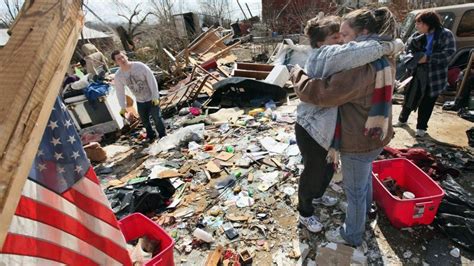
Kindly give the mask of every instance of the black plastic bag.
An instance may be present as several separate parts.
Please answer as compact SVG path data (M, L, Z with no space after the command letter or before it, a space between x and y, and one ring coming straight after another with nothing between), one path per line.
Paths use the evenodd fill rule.
M120 188L108 189L105 192L110 203L113 211L117 217L119 219L131 213L137 212L145 214L155 211L159 211L163 209L167 206L167 201L173 196L175 189L168 179L149 179L149 180Z
M439 184L445 189L445 196L441 202L435 220L435 222L442 231L452 240L470 251L474 251L474 201L471 194L466 191L452 178L448 176L447 178Z

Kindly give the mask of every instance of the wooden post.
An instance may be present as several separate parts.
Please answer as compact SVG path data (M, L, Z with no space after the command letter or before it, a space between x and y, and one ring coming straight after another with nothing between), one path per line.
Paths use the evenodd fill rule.
M81 10L82 0L26 0L11 30L12 35L5 47L0 51L0 118L0 248L2 247L13 215L15 211L25 182L31 167L53 106L76 45L83 22L83 14Z
M456 94L456 98L459 98L463 91L466 83L468 79L471 74L472 65L474 62L474 52L471 52L470 55L466 70L465 71L464 76L458 89L457 90Z

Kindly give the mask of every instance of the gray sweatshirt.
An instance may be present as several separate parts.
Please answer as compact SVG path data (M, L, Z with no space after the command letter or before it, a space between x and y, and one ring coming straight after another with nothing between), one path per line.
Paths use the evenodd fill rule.
M338 72L362 66L378 59L393 52L392 48L388 45L372 40L359 42L352 42L342 45L332 45L319 47L313 50L305 65L305 71L309 77L319 79L326 78ZM297 121L317 143L327 150L328 150L332 142L337 118L337 107L321 107L308 103L301 102L297 108Z
M119 103L122 109L126 107L125 92L125 86L127 86L134 95L136 99L136 101L141 103L150 101L154 99L159 99L158 85L154 76L150 68L144 64L140 62L131 62L131 68L127 71L123 71L120 69L116 72L114 82L117 91L117 95Z

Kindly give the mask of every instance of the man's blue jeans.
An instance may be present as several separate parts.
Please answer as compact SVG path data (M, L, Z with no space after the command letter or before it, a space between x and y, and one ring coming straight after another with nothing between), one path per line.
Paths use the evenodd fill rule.
M343 184L348 204L344 225L341 229L341 235L350 245L358 246L362 244L365 227L366 217L372 201L372 163L381 152L382 148L366 153L341 153L341 157L343 180Z
M160 107L153 105L152 101L142 102L144 103L137 102L138 113L147 133L147 138L152 139L156 138L156 134L151 125L150 116L151 116L154 122L155 126L160 138L166 136L166 132L163 120L161 116Z

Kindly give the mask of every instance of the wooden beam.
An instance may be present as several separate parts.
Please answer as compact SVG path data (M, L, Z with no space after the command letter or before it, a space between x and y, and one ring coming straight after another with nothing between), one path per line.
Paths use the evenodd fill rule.
M4 48L0 50L0 114L0 182L0 247L2 247L13 215L15 211L26 179L30 170L46 125L63 79L70 62L83 22L83 15L81 9L82 0L26 0L11 30L11 37Z
M253 63L249 63L237 62L236 65L236 69L244 70L248 70L265 71L270 72L273 70L274 66L275 65L263 64Z
M466 83L468 79L471 74L472 65L474 62L474 52L471 52L470 55L466 70L465 70L463 79L462 80L460 85L457 90L456 94L456 98L459 98L463 91ZM468 97L470 97L469 95Z
M232 75L233 76L237 77L241 77L254 78L259 80L263 80L268 76L270 72L264 71L246 70L238 69L234 69Z

